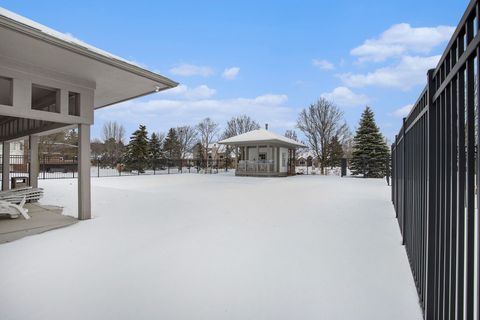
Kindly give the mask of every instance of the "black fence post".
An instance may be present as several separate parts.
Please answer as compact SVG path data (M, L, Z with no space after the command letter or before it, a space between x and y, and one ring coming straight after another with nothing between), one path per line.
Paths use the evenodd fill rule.
M406 237L405 223L406 219L406 215L405 213L407 205L407 200L406 191L405 193L407 183L406 164L406 144L407 146L406 140L407 142L406 135L406 118L403 118L402 130L403 132L403 139L402 148L403 146L402 154L403 160L402 158L403 174L403 197L402 201L403 203L402 208L403 206L402 221L402 245L405 245Z
M427 99L428 107L427 126L427 173L426 212L426 236L424 236L425 241L426 259L425 263L426 265L425 276L424 309L425 319L434 319L436 298L435 291L436 284L435 277L436 256L435 252L436 232L436 215L435 213L436 201L436 135L437 128L436 121L437 117L433 99L435 90L435 84L433 80L433 74L434 70L428 70Z
M341 161L341 177L343 177L347 175L347 160L346 158L342 158ZM308 171L308 165L307 167L307 173Z
M43 177L44 180L45 178L45 154L42 158L42 162L41 166L43 167L42 173Z

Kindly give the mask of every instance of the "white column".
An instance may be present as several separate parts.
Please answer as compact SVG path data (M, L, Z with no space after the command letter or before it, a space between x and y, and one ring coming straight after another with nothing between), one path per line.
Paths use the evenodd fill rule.
M29 154L30 158L29 175L29 180L30 184L33 188L37 188L38 186L39 165L38 144L39 140L39 136L33 135L32 134L29 138Z
M256 172L260 171L259 170L259 145L257 145L256 148L257 152L256 161Z
M78 151L78 220L86 220L91 218L91 195L90 172L90 125L86 124L79 124L78 127L79 146Z
M275 168L274 153L274 148L273 146L269 147L272 149L270 150L271 154L272 166L271 168L272 172L275 172Z
M10 188L10 171L10 142L3 142L2 151L2 164L3 162L2 171L2 189L3 191L11 189Z

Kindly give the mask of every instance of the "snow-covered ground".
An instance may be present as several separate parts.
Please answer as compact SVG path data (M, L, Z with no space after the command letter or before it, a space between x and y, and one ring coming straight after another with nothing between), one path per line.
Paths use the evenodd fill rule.
M422 319L416 293L389 196L390 190L383 180L313 176L300 176L285 178L258 178L236 177L230 174L203 175L199 174L92 178L93 209L94 219L62 229L0 245L0 319L303 319L390 319ZM64 205L66 213L74 213L76 209L76 180L43 180L40 185L46 189L45 203Z

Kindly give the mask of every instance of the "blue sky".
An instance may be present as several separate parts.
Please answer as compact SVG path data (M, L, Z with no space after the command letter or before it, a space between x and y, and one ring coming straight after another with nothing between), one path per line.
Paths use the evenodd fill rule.
M376 113L377 121L383 133L391 140L400 126L402 115L417 98L425 83L427 69L435 66L463 12L468 4L468 0L446 1L442 0L364 1L172 1L137 1L131 2L107 1L0 1L0 6L62 32L68 33L88 43L137 63L181 83L179 87L168 92L153 95L97 111L92 136L97 137L104 121L112 119L124 124L129 135L141 122L151 131L165 132L170 127L196 123L207 115L222 125L232 116L245 113L262 124L269 122L271 129L279 133L294 128L298 112L322 96L334 100L344 112L347 121L353 131L365 104L370 105Z

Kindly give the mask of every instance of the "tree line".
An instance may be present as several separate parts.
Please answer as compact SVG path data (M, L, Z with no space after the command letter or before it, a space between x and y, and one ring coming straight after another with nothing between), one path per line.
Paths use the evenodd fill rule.
M194 126L188 125L170 128L166 134L158 132L148 133L146 126L142 125L130 136L127 143L125 128L120 124L114 121L104 122L101 139L92 140L91 147L93 156L104 166L115 167L121 164L125 166L124 170L135 169L141 171L159 160L175 160L188 158L201 159L207 163L209 154L215 159L219 149L211 147L219 140L225 139L260 128L260 124L246 114L230 118L222 132L218 123L207 117ZM353 135L344 118L343 112L332 101L321 98L302 110L297 117L296 127L303 135L306 141L300 141L295 130L287 130L284 135L289 138L306 144L318 163L321 173L325 174L325 168L339 166L340 159L349 158L351 172L355 175L361 174L367 177L383 177L389 172L389 150L386 141L375 122L374 113L368 105L362 114L356 133ZM40 148L46 153L54 146L60 143L76 145L78 138L74 129L42 138ZM237 149L226 146L223 151L225 160L229 161L232 155L238 158ZM297 149L297 156L303 151Z
M125 140L125 128L121 125L114 121L105 122L102 129L102 138L93 140L91 144L93 156L102 166L115 167L120 163L125 166L122 170L137 170L141 172L148 167L154 167L158 160L176 160L190 158L201 159L208 167L208 159L209 155L215 158L219 148L211 147L220 139L224 139L260 128L259 124L245 114L233 118L227 122L224 132L220 133L220 127L218 123L207 117L194 126L186 125L169 129L166 134L154 132L150 135L145 125L140 125L138 129L132 133L127 144ZM224 155L226 161L230 160L230 156L235 150L225 147Z
M332 166L338 166L341 158L348 158L350 162L350 170L353 175L362 175L366 177L377 178L383 177L389 173L390 164L389 151L386 140L381 133L375 121L374 114L370 107L367 106L363 112L360 119L358 129L353 137L349 128L345 121L343 112L332 102L321 97L317 101L301 111L297 120L297 126L302 132L307 140L306 142L310 149L315 155L319 162L321 173L324 174L325 167Z

